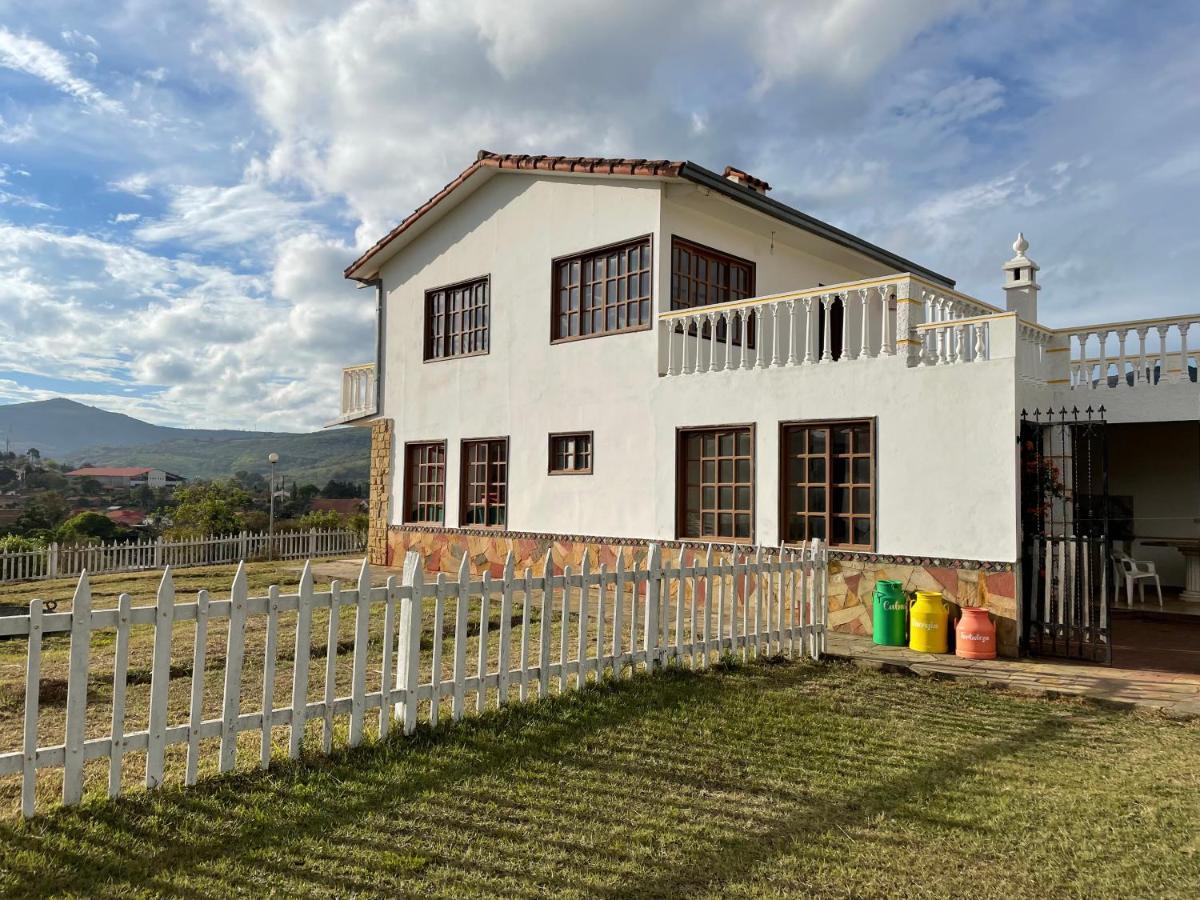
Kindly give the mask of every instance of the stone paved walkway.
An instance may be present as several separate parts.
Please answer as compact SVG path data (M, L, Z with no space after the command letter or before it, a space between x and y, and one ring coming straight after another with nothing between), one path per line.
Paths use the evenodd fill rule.
M1200 675L1108 667L1082 663L1026 659L966 660L954 656L919 653L906 648L877 646L867 637L830 632L827 637L827 654L852 660L855 664L880 670L968 680L1008 689L1025 694L1051 698L1066 696L1083 697L1105 705L1126 708L1139 707L1157 709L1172 717L1183 718L1200 717Z

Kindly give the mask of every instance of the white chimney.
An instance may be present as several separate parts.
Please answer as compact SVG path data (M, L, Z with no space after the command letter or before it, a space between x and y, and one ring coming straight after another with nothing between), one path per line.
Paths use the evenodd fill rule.
M1033 323L1038 322L1037 292L1041 289L1037 282L1037 273L1040 267L1025 255L1030 245L1020 232L1012 246L1016 255L1003 265L1004 277L1004 289L1006 296L1006 308L1010 311L1015 311L1021 319Z

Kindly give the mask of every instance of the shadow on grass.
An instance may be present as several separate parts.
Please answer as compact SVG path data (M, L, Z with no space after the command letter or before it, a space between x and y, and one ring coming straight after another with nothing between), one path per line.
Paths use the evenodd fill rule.
M1004 719L990 720L925 686L912 695L884 685L885 701L844 682L871 677L830 666L772 664L696 673L673 671L592 687L583 692L505 709L350 751L278 765L271 770L210 779L187 791L178 788L54 813L29 823L0 826L0 884L11 895L170 893L210 896L267 891L332 893L425 891L431 878L439 892L540 894L566 891L603 896L662 896L721 891L795 847L956 785L1006 756L1088 740L1048 704L1003 700ZM952 738L945 747L914 745L887 722L931 715Z

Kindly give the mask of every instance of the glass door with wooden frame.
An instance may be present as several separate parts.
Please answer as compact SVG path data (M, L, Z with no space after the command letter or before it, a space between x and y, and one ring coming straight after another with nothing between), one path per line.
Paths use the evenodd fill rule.
M800 542L818 538L835 547L872 551L875 545L875 488L874 423L870 420L787 424L781 427L781 523L784 541Z

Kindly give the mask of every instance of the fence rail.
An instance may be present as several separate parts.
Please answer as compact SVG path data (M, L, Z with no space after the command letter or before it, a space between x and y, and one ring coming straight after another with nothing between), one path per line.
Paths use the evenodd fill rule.
M307 721L321 721L320 753L331 753L337 717L348 718L348 745L359 745L368 726L384 738L394 724L410 735L421 719L435 725L446 712L457 721L470 706L483 712L493 694L497 705L549 695L553 681L560 693L641 668L650 671L669 664L703 669L722 656L821 656L828 613L826 548L817 541L771 555L715 557L711 547L704 553L682 551L676 565L664 565L658 545L651 545L643 566L626 567L623 552L613 566L556 569L548 552L540 575L515 572L511 553L500 577L472 578L465 554L456 581L426 577L418 553L407 554L402 577L372 588L370 567L363 561L356 587L316 591L310 563L306 563L296 593L284 593L272 585L265 596L249 597L244 565L239 566L228 600L215 600L201 590L195 602L177 603L170 569L164 573L155 605L134 607L124 593L114 609L93 609L88 574L80 576L71 612L46 612L40 599L32 601L28 615L0 618L0 636L28 637L23 749L0 754L0 776L21 775L22 815L33 816L38 770L62 769L62 804L75 805L82 799L84 761L108 759L108 796L123 792L123 756L145 752L144 784L150 790L164 784L168 746L186 744L186 761L178 760L184 785L196 783L203 740L219 739L218 772L236 768L239 732L260 734L258 766L266 769L272 761L272 728L288 728L287 756L299 757ZM43 640L54 633L71 636L63 743L39 747L39 687ZM88 737L88 682L93 633L113 632L111 733ZM154 629L146 729L128 732L127 686L131 630ZM173 631L181 623L192 623L190 705L186 721L172 721L168 705ZM224 672L221 716L204 718L204 683L209 627L217 620L227 621L226 651L212 659ZM260 709L244 711L248 621L265 619ZM336 696L340 615L354 611L350 694ZM294 641L290 702L276 705L277 665L281 658L281 617ZM324 681L310 678L314 638L321 639L317 610L326 610ZM448 623L453 642L443 659ZM91 672L94 685L109 669Z
M312 529L307 531L247 532L225 535L215 535L179 540L148 540L88 545L63 545L52 543L38 550L0 553L0 583L78 576L85 571L93 575L164 568L237 563L241 560L258 558L299 559L360 552L364 546L363 537L356 532L338 529Z

